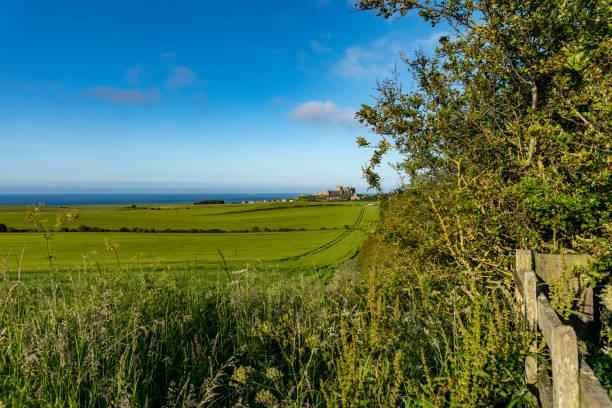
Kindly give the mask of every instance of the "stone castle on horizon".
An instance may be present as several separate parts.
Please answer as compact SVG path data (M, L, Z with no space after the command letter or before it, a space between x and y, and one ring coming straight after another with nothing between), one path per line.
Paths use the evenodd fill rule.
M354 187L336 186L334 190L328 190L321 192L314 193L313 196L327 199L328 200L334 200L345 199L358 200L359 198Z

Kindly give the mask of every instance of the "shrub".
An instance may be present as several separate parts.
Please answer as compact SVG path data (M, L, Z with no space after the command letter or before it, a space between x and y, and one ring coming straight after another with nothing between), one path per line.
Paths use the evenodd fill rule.
M0 233L3 232L8 232L8 228L5 224L1 223L0 224Z
M412 9L433 25L446 24L454 33L441 37L436 50L429 54L418 53L404 62L415 79L412 89L405 91L397 74L379 84L378 95L372 106L363 105L357 116L377 137L375 142L358 137L359 146L375 148L364 174L371 186L380 187L380 177L375 171L390 150L402 154L398 166L410 183L388 199L372 241L378 248L365 263L381 265L381 252L389 252L420 272L419 282L408 282L409 286L433 280L433 273L448 277L437 290L443 302L457 286L469 290L455 299L464 303L466 308L475 307L475 291L488 296L487 287L511 284L514 250L520 248L556 253L563 251L593 254L593 264L584 276L597 293L611 280L610 267L600 269L612 256L610 146L612 83L609 37L610 12L605 1L541 2L534 8L532 2L468 2L453 0L448 2L360 0L359 7L377 10L384 18L403 17ZM595 349L602 350L600 361L609 360L610 342L603 337ZM438 362L434 371L437 375L448 368ZM564 15L551 24L551 16ZM604 320L604 333L611 330Z

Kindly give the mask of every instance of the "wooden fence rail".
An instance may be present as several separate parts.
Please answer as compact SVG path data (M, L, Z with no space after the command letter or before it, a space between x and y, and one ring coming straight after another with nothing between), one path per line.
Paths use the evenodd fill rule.
M546 408L612 408L612 402L588 365L578 351L576 332L572 326L563 324L551 306L544 292L545 285L553 279L564 276L562 269L566 270L574 265L585 265L588 261L588 256L580 255L555 255L533 254L528 250L517 250L515 280L518 298L524 314L527 330L535 331L539 329L550 350L551 358L551 367L538 365L536 358L532 356L527 357L525 363L525 378L527 383L537 387L541 405ZM579 306L584 324L589 324L595 317L595 308L592 290L577 286L575 296L580 299ZM531 351L537 351L537 344L532 344Z

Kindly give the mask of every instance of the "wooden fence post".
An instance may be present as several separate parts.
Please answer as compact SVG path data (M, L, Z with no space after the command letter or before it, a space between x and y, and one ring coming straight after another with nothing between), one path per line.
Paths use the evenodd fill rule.
M532 257L532 253L530 250L526 250L520 249L522 250L516 250L515 260L517 265L515 266L517 271L526 270L536 270L533 266Z
M536 283L537 281L533 266L533 259L531 250L517 250L515 257L515 270L517 281L517 296L529 331L533 331L537 330L537 310ZM527 384L537 384L537 360L532 356L525 357L525 379ZM535 343L530 346L529 352L535 352L537 349L537 344Z
M561 256L560 262L557 255L547 254L533 254L528 250L517 250L516 254L514 274L517 300L520 312L524 315L526 330L533 331L540 330L551 354L552 379L547 364L539 368L535 356L526 356L525 361L525 382L530 385L537 384L539 400L543 408L612 408L612 402L589 366L582 360L577 347L577 335L573 327L564 325L543 292L538 289L538 279L544 276L553 282L567 269L565 264L559 263L566 259ZM584 256L571 254L571 265L580 265L584 263ZM582 310L589 312L589 296L587 292ZM535 341L528 350L533 353L537 352L537 344Z
M524 272L524 297L523 295L525 317L528 330L534 333L537 329L538 307L536 293L536 285L537 281L535 273L531 270ZM527 356L525 359L525 378L527 384L537 384L537 359L533 356ZM534 340L528 351L535 353L537 350L537 344Z
M552 359L553 389L553 406L556 408L577 408L580 406L579 393L579 376L578 355L576 335L574 331L570 326L561 325L553 328L550 347Z

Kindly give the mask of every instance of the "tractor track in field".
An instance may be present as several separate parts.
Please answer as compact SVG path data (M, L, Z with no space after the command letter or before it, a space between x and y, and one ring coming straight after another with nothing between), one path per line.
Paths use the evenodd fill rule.
M259 208L231 211L217 213L205 214L195 214L194 217L209 217L213 216L235 214L255 212L272 211L293 209L300 208L305 208L328 207L335 207L348 206L351 204L320 204L318 205L298 205L277 207L273 207Z
M349 235L354 232L356 227L360 224L363 218L365 212L365 208L362 208L351 228L347 230L332 240L320 246L299 255L283 258L276 260L277 261L295 261L304 258L304 257L316 254L333 247Z

